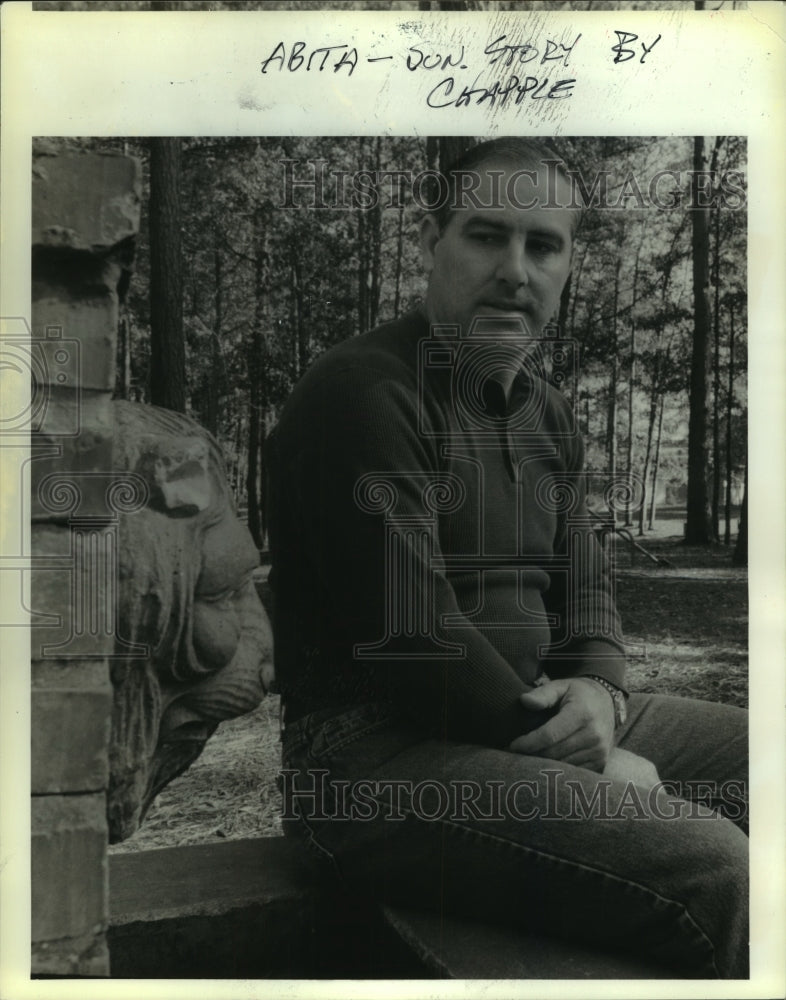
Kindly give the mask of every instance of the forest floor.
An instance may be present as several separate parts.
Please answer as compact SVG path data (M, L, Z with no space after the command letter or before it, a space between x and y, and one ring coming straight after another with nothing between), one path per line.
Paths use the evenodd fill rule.
M681 521L663 521L641 542L656 557L668 559L670 566L656 565L639 552L632 561L629 547L622 540L616 543L617 603L632 652L627 679L632 691L676 694L746 706L748 702L748 610L747 571L731 565L731 548L720 544L707 547L687 547L681 542ZM114 853L258 836L273 836L280 833L280 797L275 781L279 769L278 698L270 695L253 713L221 724L198 760L158 796L140 830L125 842L110 849Z

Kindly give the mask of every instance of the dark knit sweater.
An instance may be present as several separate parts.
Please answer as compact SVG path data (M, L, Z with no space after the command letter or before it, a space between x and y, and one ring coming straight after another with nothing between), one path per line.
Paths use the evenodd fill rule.
M534 724L517 698L545 670L551 678L593 673L624 687L624 655L606 567L584 512L581 444L569 406L557 389L523 371L515 380L507 406L500 386L483 378L463 380L457 369L477 370L478 356L457 355L458 342L435 354L423 344L430 332L424 313L418 310L362 336L345 341L318 360L296 387L271 438L268 455L276 677L290 719L312 711L370 700L387 702L400 717L427 732L501 748Z

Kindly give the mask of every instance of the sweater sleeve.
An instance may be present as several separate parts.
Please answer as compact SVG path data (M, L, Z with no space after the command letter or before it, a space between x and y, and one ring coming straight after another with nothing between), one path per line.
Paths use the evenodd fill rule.
M326 603L320 612L341 634L353 653L354 665L384 671L385 687L402 714L434 734L495 747L506 747L512 739L542 723L542 714L525 711L518 698L527 688L512 667L462 615L447 577L426 498L441 489L435 448L419 430L424 414L419 411L417 393L397 379L369 369L349 368L332 375L314 390L298 409L298 426L287 435L287 477L294 522L302 526L301 552L307 553ZM442 624L449 614L452 625Z
M554 615L556 624L552 631L552 646L545 660L545 669L551 678L593 675L602 677L625 691L626 657L621 625L615 604L613 581L606 558L594 533L587 510L583 442L578 433L565 442L567 481L576 500L560 519L554 550L557 557L569 556L570 570L552 574L550 587L544 596L545 609Z

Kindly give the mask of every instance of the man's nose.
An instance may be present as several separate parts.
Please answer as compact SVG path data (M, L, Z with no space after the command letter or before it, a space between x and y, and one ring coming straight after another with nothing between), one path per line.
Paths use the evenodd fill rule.
M528 283L528 274L525 248L521 242L514 240L506 245L499 260L496 278L515 288Z

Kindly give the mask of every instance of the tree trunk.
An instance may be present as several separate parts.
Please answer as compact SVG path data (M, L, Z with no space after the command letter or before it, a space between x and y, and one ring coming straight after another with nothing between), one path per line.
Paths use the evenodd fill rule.
M608 473L610 480L616 476L616 405L617 383L617 360L615 355L611 360L609 379L607 421L607 447Z
M650 403L650 409L644 461L642 479L642 500L639 509L637 536L644 536L644 527L647 493L647 482L654 430L657 411L658 395L654 383Z
M367 212L359 205L356 209L357 227L357 246L358 264L357 281L358 325L357 332L362 333L370 328L369 319L369 279L368 224ZM360 170L365 169L365 139L360 137L358 159Z
M372 208L368 210L369 216L368 234L370 245L369 256L370 264L368 310L368 329L376 326L378 315L381 290L381 244L382 240L381 225L381 207L377 199L377 204ZM381 171L381 137L377 137L375 145L374 168L376 177Z
M559 385L560 389L569 400L574 413L578 415L579 397L577 364L578 360L575 356L573 345L565 345L571 357L569 368L573 373L570 379L566 379ZM555 333L556 338L567 338L566 332L571 295L572 275L569 275L561 294L559 310Z
M263 443L260 439L260 428L263 416L263 384L266 378L266 342L264 333L267 317L268 266L269 260L267 245L267 218L263 207L257 207L254 216L254 259L255 293L254 317L248 361L249 383L249 432L246 483L249 530L258 548L263 548L265 530L264 523L264 496L260 481Z
M398 317L400 312L401 294L402 260L403 262L403 237L404 207L402 201L398 209L397 238L395 263L394 304L394 318Z
M232 483L234 500L237 507L242 506L246 499L245 484L245 477L241 470L245 468L246 444L247 433L246 426L247 415L239 411L235 425L233 472Z
M306 327L304 317L304 298L301 262L297 252L293 247L291 262L292 297L294 316L294 348L296 377L300 379L308 365L308 349Z
M185 347L183 334L180 181L181 140L177 138L151 138L150 143L150 295L151 316L150 367L150 403L184 413L186 409Z
M365 213L362 209L358 208L358 273L357 277L358 309L358 333L362 333L369 329L368 316L368 282L369 270L367 240L367 221Z
M628 409L628 420L626 458L626 472L628 483L625 502L625 526L632 525L631 510L633 441L633 404L635 369L635 324L632 320L631 325L629 374Z
M429 171L434 171L439 170L440 166L439 159L439 141L436 137L428 136L426 139L426 166Z
M618 370L617 349L617 316L619 292L619 279L621 262L618 258L616 265L614 287L611 362L609 378L609 393L607 423L607 439L608 473L612 480L616 474L616 415Z
M219 414L220 406L221 362L221 352L220 348L223 322L223 284L222 263L220 251L216 248L214 252L214 322L210 342L210 366L207 376L207 403L205 417L205 426L214 436L218 435Z
M561 293L559 310L557 322L558 331L556 335L562 338L567 337L568 316L571 299L572 279L572 273L570 273Z
M252 385L250 389L249 400L248 423L249 428L246 476L247 507L248 513L248 529L258 549L262 547L258 478L259 438L259 387Z
M260 499L259 508L259 549L265 548L267 541L267 469L265 461L265 449L267 438L267 405L264 401L264 392L263 401L259 411L258 434L259 466L259 495Z
M631 510L633 440L633 414L635 367L636 330L634 312L636 300L641 243L636 255L632 293L630 341L629 347L630 357L629 365L628 418L626 458L626 472L628 484L625 505L625 526L632 525ZM644 508L642 504L642 513L639 520L641 528Z
M652 490L648 523L649 530L653 530L656 516L656 501L659 467L660 449L662 437L662 432L665 403L665 395L661 393L660 400L660 406L653 467L652 484Z
M712 479L711 512L713 537L716 541L719 537L719 524L721 477L720 436L720 320L719 294L720 250L720 208L716 204L714 224L714 259L713 263L714 281L713 333L714 337L713 368L712 450Z
M706 437L707 429L707 372L709 325L708 283L709 277L709 210L705 208L694 208L691 213L692 223L692 261L694 304L694 329L690 377L689 409L688 468L686 544L703 545L711 542L712 532L708 505L706 475L707 457ZM699 179L706 166L703 137L698 136L693 139L693 171L691 182L693 189L693 205L701 204Z
M444 172L449 167L465 152L473 146L475 141L473 137L465 136L444 136L438 138L439 160L439 169Z
M733 564L739 566L746 566L748 561L748 465L746 460L744 487L743 497L740 515L738 536L733 555Z
M734 306L732 301L730 308L729 357L727 393L725 449L726 483L724 517L725 515L724 544L729 545L731 537L731 505L733 466L732 455L732 419L734 384L734 338L735 334L734 319Z
M575 319L576 309L579 296L579 289L584 265L592 244L592 240L589 240L585 246L578 262L578 266L575 270L575 278L572 282L573 287L573 291L570 311L569 334L572 338L576 336ZM567 331L563 335L568 336Z

